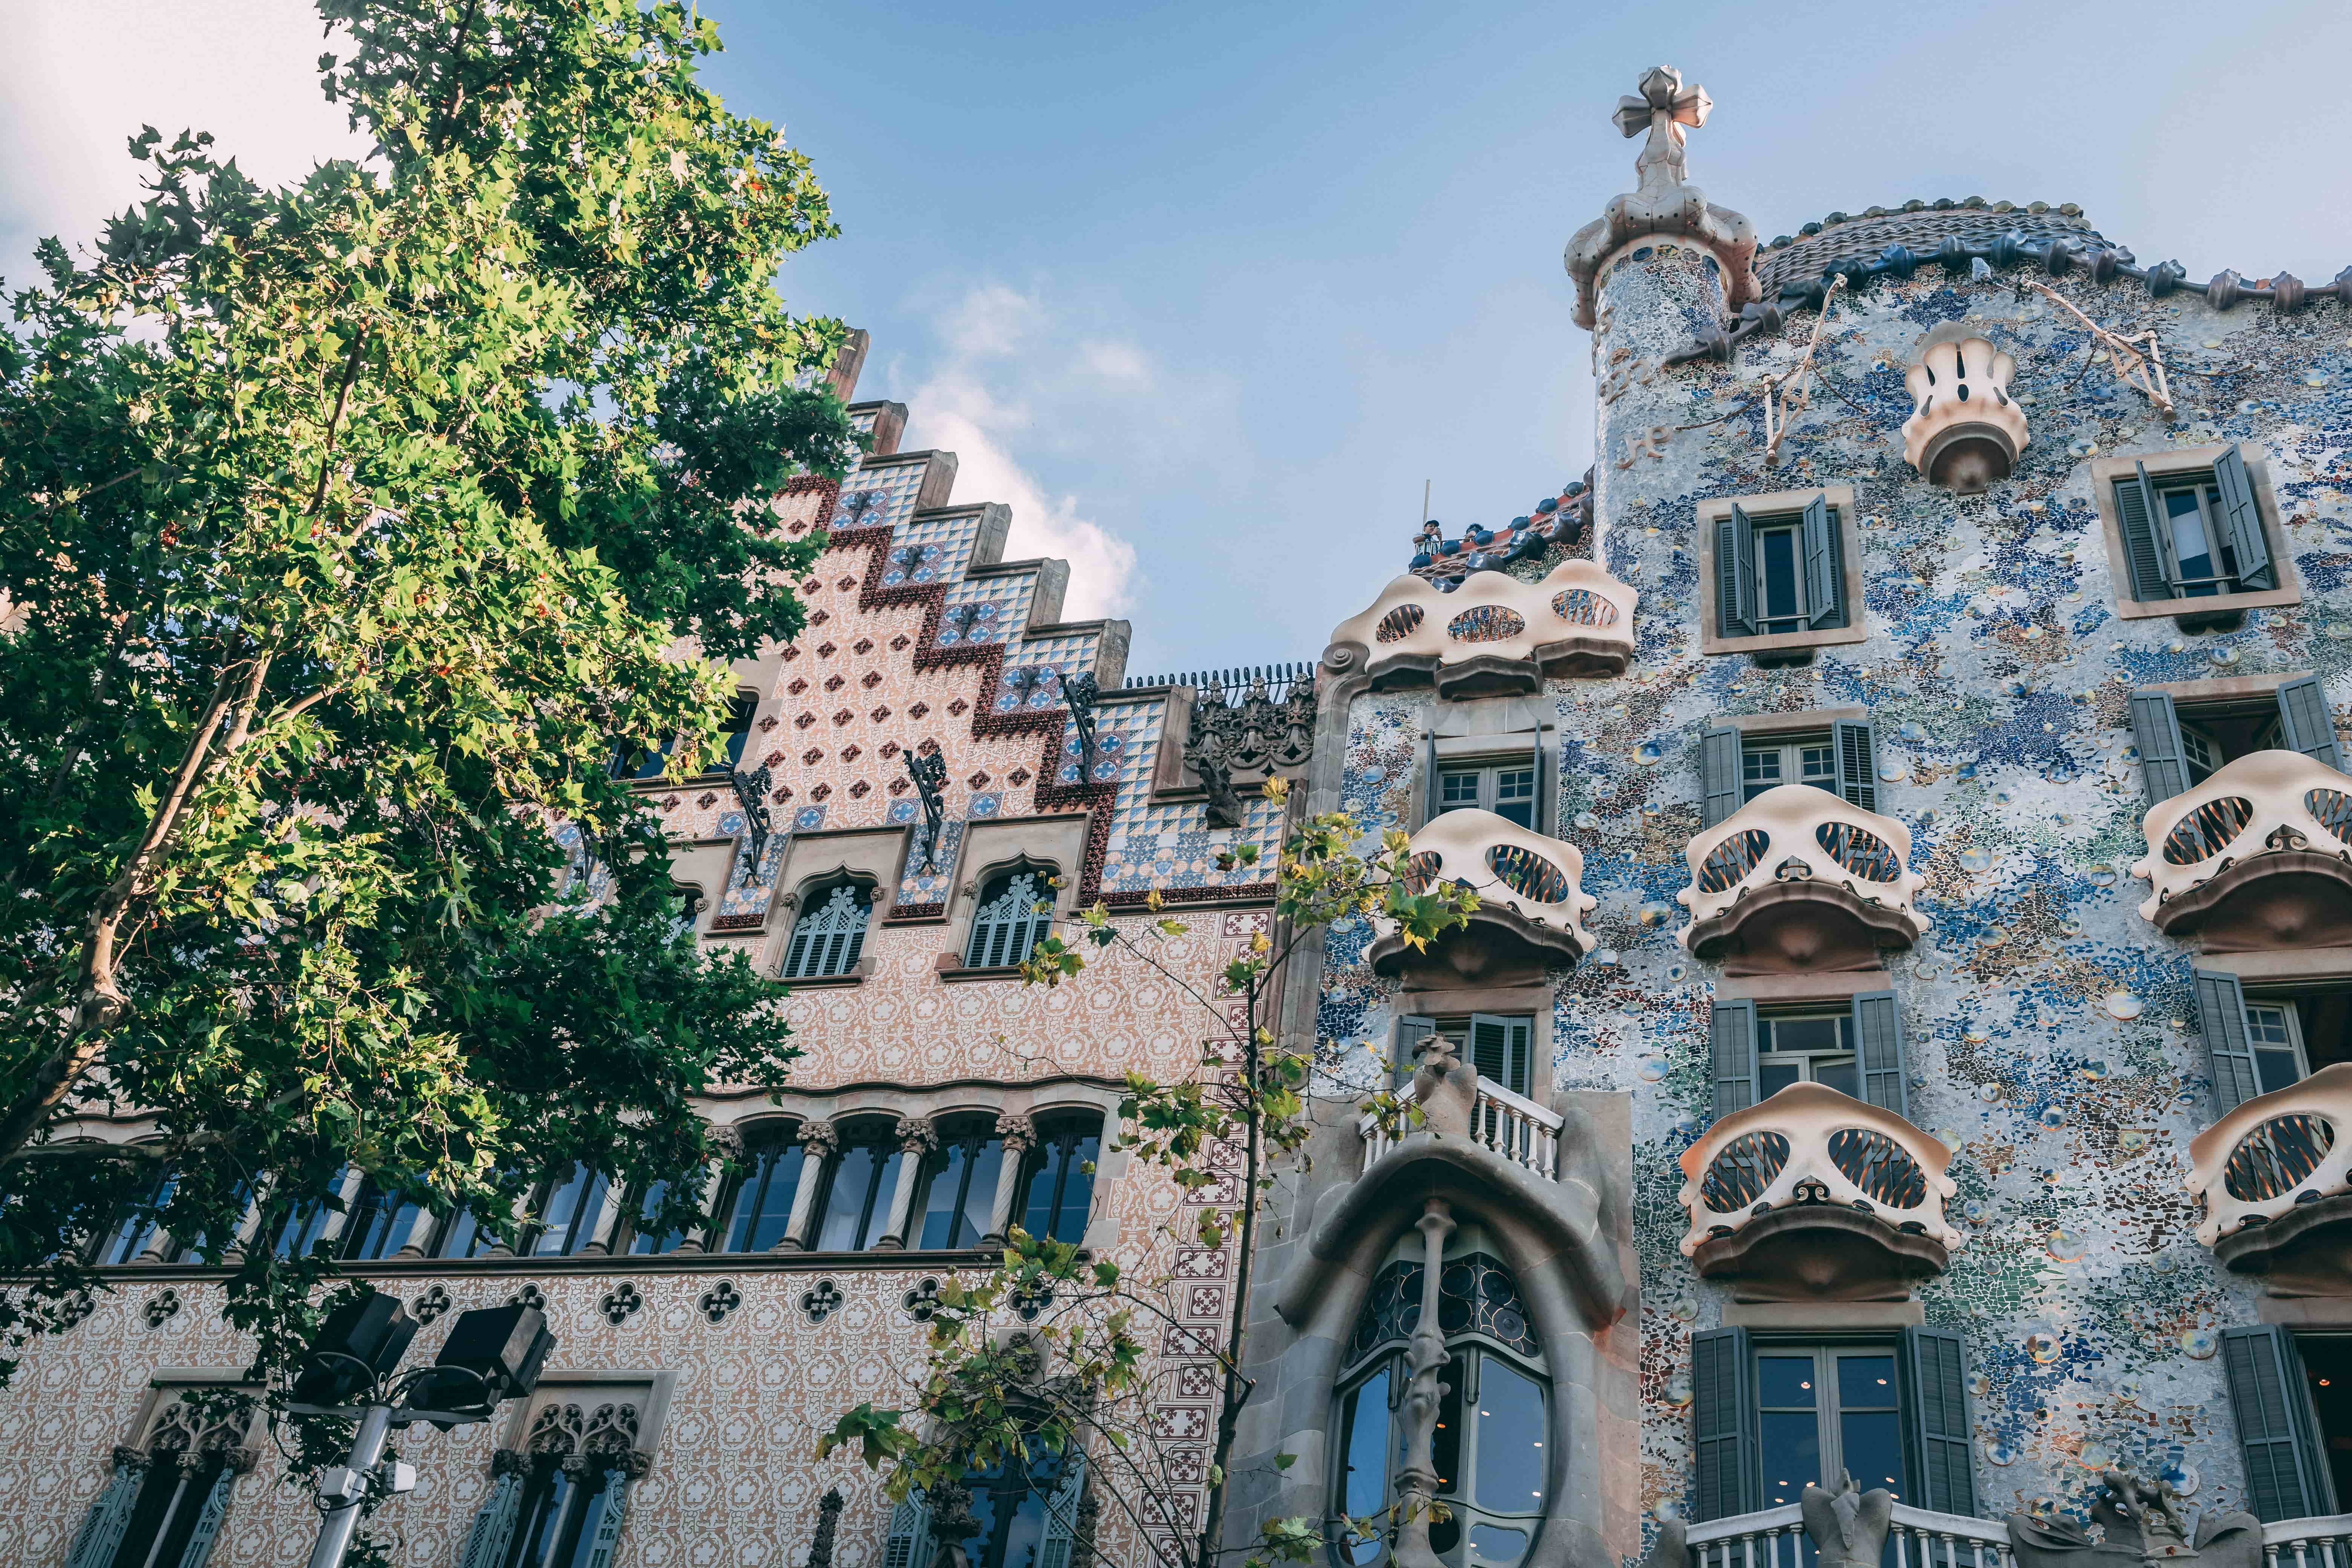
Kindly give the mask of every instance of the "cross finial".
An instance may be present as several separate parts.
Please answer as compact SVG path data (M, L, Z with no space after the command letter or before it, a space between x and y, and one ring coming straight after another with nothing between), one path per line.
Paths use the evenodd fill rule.
M1643 191L1682 184L1685 176L1684 144L1687 128L1702 128L1713 105L1703 86L1685 85L1675 68L1656 65L1644 73L1638 85L1638 94L1622 97L1613 116L1622 135L1629 139L1647 130L1649 138L1635 164Z

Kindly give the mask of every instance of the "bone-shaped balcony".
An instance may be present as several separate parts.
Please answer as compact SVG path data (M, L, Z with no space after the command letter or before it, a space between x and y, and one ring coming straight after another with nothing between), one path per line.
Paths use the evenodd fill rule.
M1432 818L1409 841L1405 886L1415 894L1446 882L1465 885L1479 894L1480 906L1465 927L1446 931L1423 951L1414 949L1391 921L1378 921L1368 956L1376 972L1384 974L1438 965L1465 978L1492 977L1497 972L1571 964L1597 945L1582 922L1598 900L1581 890L1581 855L1575 846L1538 835L1492 812L1473 808L1447 812Z
M1965 1238L1945 1219L1944 1204L1957 1190L1945 1173L1950 1155L1946 1146L1895 1113L1817 1083L1799 1081L1751 1107L1722 1116L1680 1159L1686 1179L1679 1195L1692 1223L1679 1247L1706 1277L1733 1279L1738 1300L1759 1300L1901 1299L1913 1280L1939 1274Z
M2203 1202L2204 1216L2196 1235L2226 1266L2237 1271L2265 1276L2271 1295L2340 1295L2352 1289L2352 1063L2336 1063L2276 1091L2242 1101L2191 1142L2189 1189Z
M1433 684L1439 696L1449 699L1539 690L1545 677L1612 677L1623 672L1632 658L1636 594L1590 560L1565 560L1538 583L1524 582L1499 572L1473 572L1451 593L1411 574L1393 580L1369 609L1335 628L1324 663L1335 670L1344 669L1360 655L1376 689Z
M1811 785L1785 784L1765 791L1725 820L1691 839L1686 851L1692 881L1675 896L1692 918L1679 938L1687 950L1735 974L1871 968L1878 964L1880 950L1909 948L1929 925L1912 905L1926 879L1906 869L1911 847L1907 830L1901 823L1851 805L1841 796Z
M2201 783L2149 808L2142 826L2149 853L2130 868L2153 889L2139 912L2168 936L2196 935L2202 951L2214 952L2352 944L2352 778L2298 751L2271 750L2249 753L2218 769Z

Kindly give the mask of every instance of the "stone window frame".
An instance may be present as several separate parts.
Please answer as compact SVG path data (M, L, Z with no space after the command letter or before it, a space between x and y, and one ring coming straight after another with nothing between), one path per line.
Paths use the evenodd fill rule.
M984 819L967 823L959 844L946 913L944 951L934 960L935 972L943 983L1018 979L1014 966L971 967L965 963L971 928L985 889L997 877L1024 866L1063 881L1053 892L1052 927L1062 928L1076 914L1077 868L1084 864L1091 812L1081 811L1024 817Z
M1697 502L1694 550L1698 564L1700 653L1706 656L1799 654L1821 647L1861 643L1868 639L1857 497L1852 484L1837 484L1772 492L1714 498ZM1735 506L1750 516L1800 512L1816 498L1823 498L1835 515L1835 532L1840 545L1842 590L1847 625L1787 633L1727 637L1718 634L1719 595L1716 578L1714 533L1717 523L1730 517Z
M1414 831L1433 821L1438 774L1448 765L1477 763L1489 766L1532 756L1538 773L1534 832L1546 837L1559 837L1560 717L1556 710L1523 696L1439 700L1428 712L1420 757L1410 789L1408 818Z
M2170 617L2193 623L2223 618L2249 609L2299 605L2305 598L2269 468L2268 451L2249 442L2225 442L2095 458L2090 465L2091 497L2098 516L2109 569L2116 616L2123 621ZM2210 468L2231 447L2238 449L2252 479L2256 501L2279 580L2279 587L2190 598L2137 599L2114 494L2115 481L2145 466L2151 479Z
M789 987L804 989L848 986L859 984L874 972L873 937L889 901L879 879L862 868L846 866L804 878L777 907L791 909L793 919L777 934L776 980ZM857 939L859 955L845 968L837 972L793 976L785 973L802 921L829 904L834 893L844 886L863 889L866 904L866 925Z

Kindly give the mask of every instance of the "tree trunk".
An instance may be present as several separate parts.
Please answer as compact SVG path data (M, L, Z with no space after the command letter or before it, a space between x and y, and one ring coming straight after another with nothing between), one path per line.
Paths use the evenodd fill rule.
M1243 1374L1244 1352L1253 1261L1262 1120L1261 1047L1258 1041L1258 1020L1262 996L1262 978L1252 982L1246 1016L1244 1054L1245 1129L1244 1182L1235 1238L1238 1250L1226 1344L1223 1350L1224 1386L1216 1439L1211 1457L1213 1483L1208 1493L1198 1549L1197 1568L1213 1568L1218 1559L1231 1480L1230 1467L1241 1416L1255 1383Z

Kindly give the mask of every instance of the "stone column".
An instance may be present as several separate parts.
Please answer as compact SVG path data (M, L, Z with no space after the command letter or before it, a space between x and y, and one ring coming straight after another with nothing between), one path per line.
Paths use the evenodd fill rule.
M1429 1544L1430 1510L1438 1491L1433 1456L1434 1431L1442 1400L1449 1386L1438 1375L1451 1361L1439 1325L1444 1246L1454 1227L1448 1202L1432 1197L1417 1225L1425 1240L1421 1315L1408 1351L1410 1375L1401 1405L1404 1425L1404 1457L1395 1479L1403 1518L1398 1529L1394 1556L1398 1568L1440 1568L1441 1561Z
M338 1241L351 1221L350 1205L355 1201L365 1182L365 1173L357 1166L346 1167L334 1190L334 1195L343 1206L341 1211L330 1208L326 1214L319 1240L331 1246Z
M699 1206L709 1221L702 1229L687 1234L677 1249L680 1253L698 1253L712 1249L709 1242L723 1236L728 1217L718 1212L718 1205L725 1191L729 1165L741 1161L744 1144L740 1129L732 1123L710 1126L705 1136L714 1154L704 1185Z
M825 1164L836 1156L839 1147L839 1131L829 1121L809 1121L799 1129L798 1139L805 1152L785 1234L773 1251L809 1251L814 1238L810 1233L815 1222L814 1207Z
M998 1185L993 1196L988 1234L982 1237L982 1246L999 1246L1005 1240L1012 1226L1014 1204L1018 1201L1021 1172L1028 1153L1039 1141L1034 1120L1025 1114L1006 1113L999 1115L994 1130L1003 1144Z
M437 1217L429 1207L419 1204L412 1215L405 1235L400 1238L400 1245L390 1249L390 1255L411 1258L425 1256L431 1244Z
M902 1155L884 1234L872 1246L877 1250L902 1249L908 1244L907 1236L914 1197L921 1178L923 1163L939 1144L938 1131L932 1122L924 1118L905 1118L898 1125L898 1146Z
M593 1227L589 1239L579 1248L583 1255L605 1255L610 1253L627 1194L609 1177L604 1177L604 1188L603 1207ZM589 1178L591 1187L599 1178L599 1173L592 1172Z

